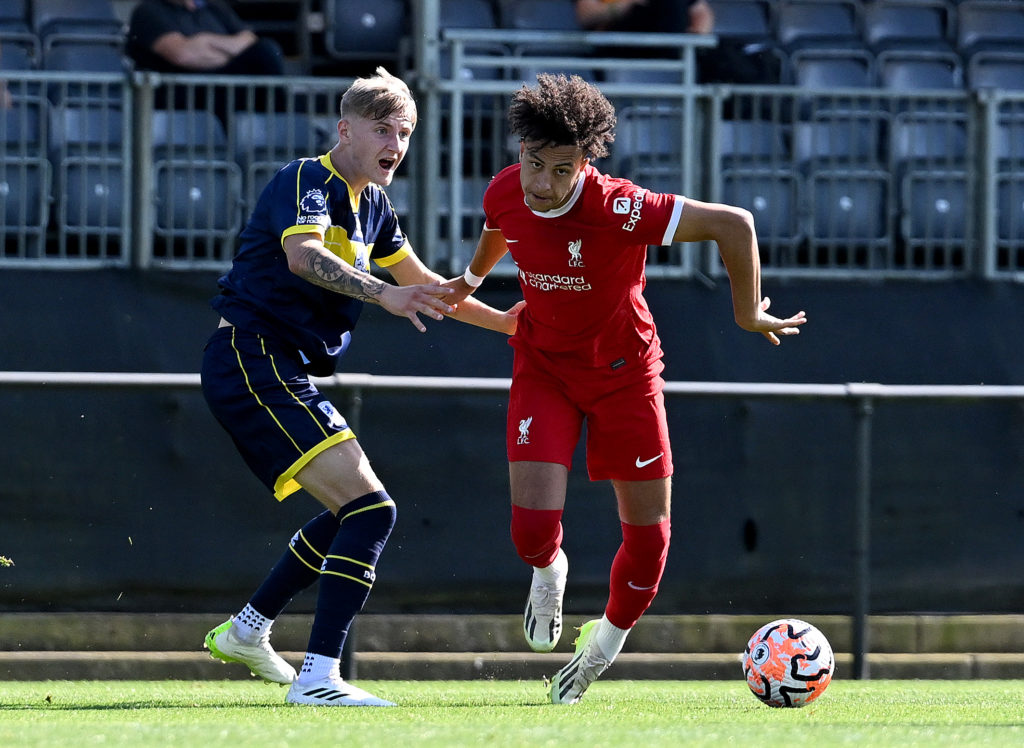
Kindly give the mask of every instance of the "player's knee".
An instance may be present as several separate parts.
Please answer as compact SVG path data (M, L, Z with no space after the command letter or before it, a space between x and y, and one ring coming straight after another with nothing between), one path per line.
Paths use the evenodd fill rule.
M529 509L513 505L510 532L514 547L522 560L534 566L546 566L551 563L557 553L562 537L561 510L541 510Z
M397 508L395 503L385 491L377 491L361 497L343 506L338 513L337 518L341 529L357 530L366 537L386 540L397 521Z
M669 519L654 525L630 525L626 523L622 523L624 549L632 557L647 564L657 565L659 569L663 568L666 560L671 538L671 523Z

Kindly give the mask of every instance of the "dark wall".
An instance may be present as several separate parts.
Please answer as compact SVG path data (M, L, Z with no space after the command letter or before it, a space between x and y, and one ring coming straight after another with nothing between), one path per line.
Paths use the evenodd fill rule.
M279 505L249 473L195 390L137 390L0 387L0 551L17 565L0 570L0 610L232 610L242 603L317 504L301 493ZM851 600L855 414L848 403L677 397L668 402L675 457L673 547L655 612L846 612ZM648 294L665 344L668 380L922 384L1023 384L1024 366L1020 337L1024 287L1012 284L767 282L763 285L779 315L805 308L811 320L801 335L777 348L733 325L728 289L685 282L651 282ZM875 611L1019 610L1024 602L1024 441L1021 407L1011 403L900 403L878 402L874 421L872 586ZM529 577L508 541L507 478L503 439L505 404L503 395L366 392L360 410L359 439L399 505L399 522L382 562L368 610L519 610ZM215 289L214 273L54 272L0 272L0 370L196 372L206 337L217 320L206 302ZM344 364L352 372L508 377L512 352L501 336L447 320L420 334L405 320L368 308ZM620 539L610 486L587 482L579 450L565 520L572 574L566 608L583 613L603 606L608 565ZM499 307L517 299L513 285L489 282L481 297ZM337 391L338 406L351 415L347 392ZM310 609L312 595L296 600L297 609Z

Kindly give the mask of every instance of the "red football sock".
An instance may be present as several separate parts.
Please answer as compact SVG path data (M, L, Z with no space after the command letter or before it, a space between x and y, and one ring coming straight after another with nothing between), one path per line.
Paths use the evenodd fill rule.
M512 540L518 554L526 563L532 566L542 568L549 566L555 559L562 540L563 534L561 522L562 510L545 510L529 509L513 504L510 527Z
M670 538L670 519L655 525L641 526L622 523L623 541L611 566L609 599L605 614L609 621L617 627L627 629L632 627L650 605L656 595L666 561Z

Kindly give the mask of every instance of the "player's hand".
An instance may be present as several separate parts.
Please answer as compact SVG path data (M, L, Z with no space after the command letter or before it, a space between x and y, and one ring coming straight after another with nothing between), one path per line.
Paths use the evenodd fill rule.
M456 304L460 302L473 293L476 289L465 281L464 276L459 276L444 282L443 287L450 289L451 293L446 299L449 303Z
M805 312L801 311L791 317L784 319L777 318L767 313L771 303L770 297L765 296L760 303L756 319L748 325L741 325L746 329L753 332L759 332L763 335L774 345L779 345L781 341L779 336L799 335L799 327L807 322Z
M521 300L503 314L506 316L507 326L503 331L512 336L517 331L518 317L519 315L526 306L525 300Z
M380 297L380 305L394 315L407 317L420 332L426 332L426 328L418 316L422 314L437 320L441 320L454 310L447 300L452 291L439 283L401 286L387 285Z

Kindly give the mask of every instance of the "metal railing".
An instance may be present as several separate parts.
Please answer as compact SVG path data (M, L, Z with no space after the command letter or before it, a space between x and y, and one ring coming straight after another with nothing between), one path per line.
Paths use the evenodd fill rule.
M885 401L928 400L959 402L1005 400L1024 402L1024 386L962 385L887 385L867 383L831 384L814 384L695 382L674 381L666 384L665 395L675 397L702 398L761 398L791 400L828 400L849 402L858 417L854 449L856 478L853 518L853 594L850 604L853 636L852 649L854 678L868 679L868 618L871 608L871 552L873 420L877 403ZM355 430L359 429L359 412L363 390L500 393L509 391L510 379L503 378L392 376L349 373L311 380L320 387L347 389L351 395L351 411L346 415ZM199 374L52 372L9 372L0 372L0 387L157 389L176 388L197 389L200 385Z

